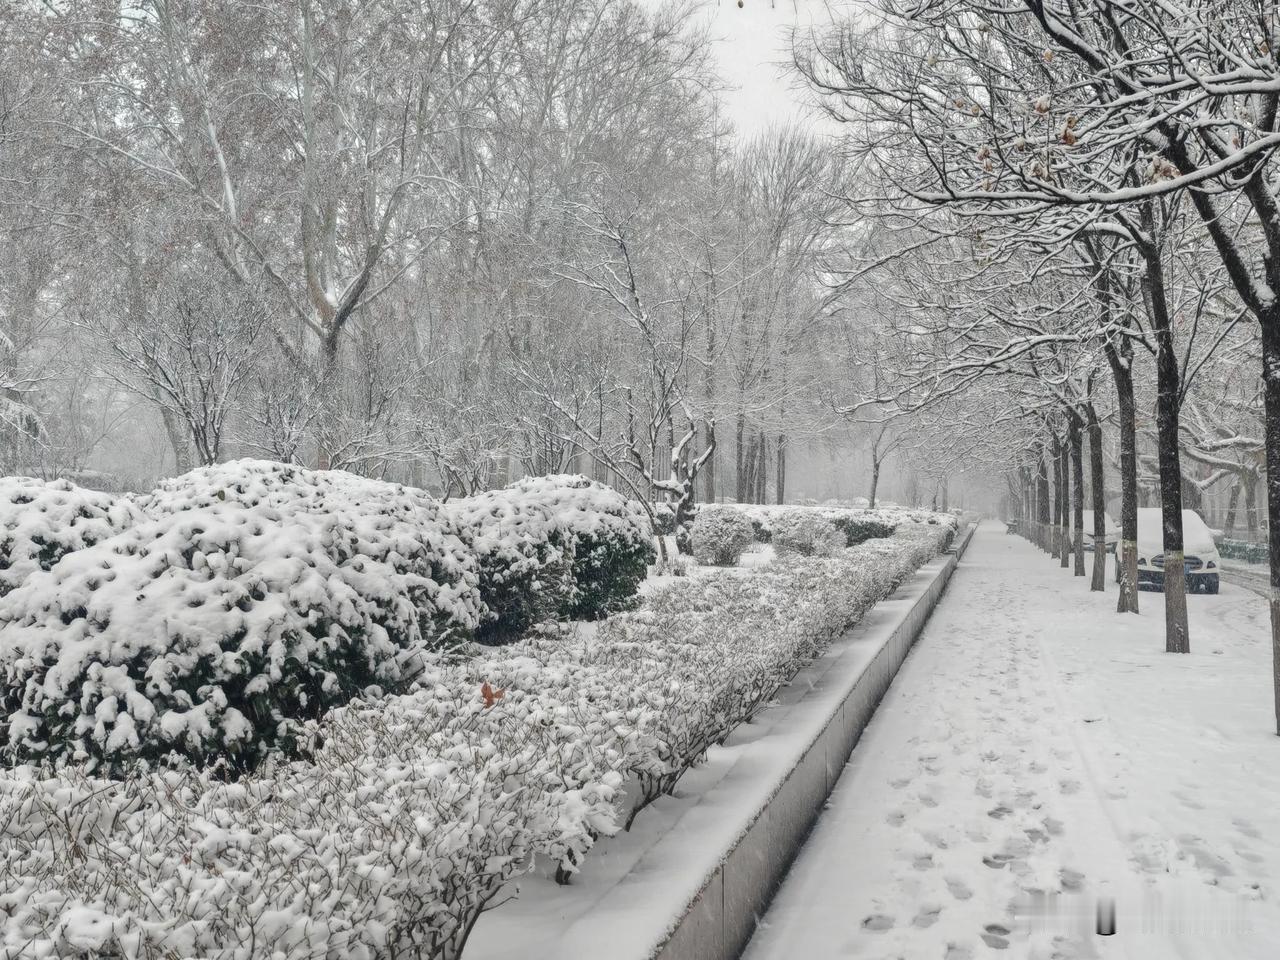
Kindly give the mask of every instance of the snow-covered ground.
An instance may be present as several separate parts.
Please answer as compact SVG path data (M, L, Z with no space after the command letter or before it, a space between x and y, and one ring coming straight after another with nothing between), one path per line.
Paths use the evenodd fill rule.
M1102 595L995 522L982 525L949 590L853 754L822 817L757 932L745 960L852 957L939 960L1008 956L1038 960L1099 957L1267 960L1280 956L1280 739L1274 735L1266 603L1245 589L1224 582L1220 596L1189 596L1193 654L1180 656L1163 653L1161 594L1142 593L1143 615L1117 615L1114 583ZM1109 938L1094 935L1096 904L1114 897L1118 932Z

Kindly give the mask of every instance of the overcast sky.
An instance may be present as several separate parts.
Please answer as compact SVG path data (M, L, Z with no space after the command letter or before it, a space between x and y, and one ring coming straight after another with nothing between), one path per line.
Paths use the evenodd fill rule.
M750 136L772 123L797 120L805 109L806 97L796 86L794 74L790 69L789 32L795 26L807 27L830 19L826 0L777 0L776 4L763 0L744 0L740 9L736 0L709 0L704 9L709 20L722 75L733 88L726 93L729 118L744 136Z

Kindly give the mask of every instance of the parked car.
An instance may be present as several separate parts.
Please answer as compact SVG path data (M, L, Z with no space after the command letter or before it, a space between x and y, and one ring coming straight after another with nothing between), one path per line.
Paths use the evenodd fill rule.
M1221 559L1210 530L1198 513L1192 510L1183 510L1182 515L1184 546L1184 571L1188 592L1202 592L1216 595L1219 591ZM1160 508L1139 508L1138 513L1138 585L1162 590L1164 582L1163 518Z
M1115 555L1119 534L1119 525L1110 514L1104 514L1105 532L1105 549L1107 553ZM1084 509L1083 514L1084 545L1087 552L1091 552L1093 548L1092 538L1093 534L1093 511L1089 509ZM1071 533L1074 537L1074 528Z

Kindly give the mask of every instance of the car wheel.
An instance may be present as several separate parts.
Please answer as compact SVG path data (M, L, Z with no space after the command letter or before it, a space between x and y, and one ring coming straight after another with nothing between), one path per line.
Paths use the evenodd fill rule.
M1205 579L1205 590L1208 594L1215 595L1219 593L1219 589L1220 583L1218 575L1214 575Z

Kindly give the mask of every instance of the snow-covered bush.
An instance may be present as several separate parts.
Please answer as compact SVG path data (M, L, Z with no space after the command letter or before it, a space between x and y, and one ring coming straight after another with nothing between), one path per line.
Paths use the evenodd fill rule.
M957 532L957 525L953 517L951 523L934 520L904 523L895 530L894 536L897 541L909 545L915 551L917 556L930 556L947 550L951 545Z
M431 657L411 692L372 703L353 702L304 725L302 759L270 762L231 783L207 771L128 772L121 780L95 780L72 768L51 775L25 766L0 776L0 957L118 956L150 960L179 956L256 960L269 943L272 958L351 957L366 960L412 955L457 960L475 919L516 875L543 861L566 879L600 836L617 830L623 782L638 783L631 814L673 786L714 745L771 699L784 682L936 550L946 533L937 526L912 528L827 558L791 558L742 575L727 572L678 580L646 597L641 609L606 620L584 641L540 637L459 662Z
M642 508L607 486L577 475L557 475L521 479L506 489L511 493L520 496L547 513L556 527L572 537L574 596L561 613L570 619L599 619L633 606L636 593L656 555L651 525Z
M238 767L253 767L274 744L291 744L299 723L372 688L400 683L408 658L474 630L479 603L472 560L428 498L403 488L338 473L319 473L254 460L194 471L139 500L147 518L114 537L72 553L0 600L0 705L6 718L0 741L16 759L85 759L90 769L118 770L133 757L158 759L174 751L203 764L222 757Z
M131 525L136 519L136 512L128 500L109 494L82 488L66 480L45 481L26 477L0 477L0 597L19 586L34 572L48 569L68 553L98 543Z
M749 518L741 511L729 506L718 506L700 510L694 520L691 530L694 557L701 563L723 566L730 566L736 564L745 550L755 540L753 526Z
M845 536L832 521L811 509L797 508L777 515L772 521L771 542L779 555L797 554L801 556L831 556L846 545Z
M846 546L855 546L868 540L888 537L893 534L895 526L878 519L863 517L854 512L843 512L828 514L830 521L844 534Z
M752 525L754 539L757 543L766 544L771 543L772 537L772 529L771 520L757 512L753 512L748 513L748 518Z
M522 496L508 490L489 492L447 503L444 508L452 517L459 532L476 557L483 610L476 636L481 644L502 644L518 638L536 624L556 617L559 612L573 606L576 590L572 573L577 539L571 530L557 522L557 513L544 498Z
M179 955L223 960L426 957L456 960L477 917L509 880L542 856L573 866L599 836L616 830L618 775L579 740L580 728L558 724L559 704L539 693L478 687L457 668L439 667L414 694L339 709L310 731L319 745L307 761L272 764L232 784L196 772L135 773L120 781L93 780L70 770L50 778L23 767L0 781L0 957L117 956L155 960Z
M664 559L660 558L651 569L654 574L658 576L684 577L689 575L695 564L694 559L684 554L670 554Z
M654 533L658 536L673 536L677 534L675 505L669 502L661 501L649 503L654 519Z
M543 639L503 649L503 654L521 663L538 662L544 678L564 674L589 693L563 715L567 723L599 722L600 715L622 724L627 733L611 747L639 786L630 815L674 788L681 776L701 759L706 750L765 705L798 670L941 548L945 534L937 527L924 527L839 552L838 557L789 557L744 575L727 572L677 580L650 593L638 610L609 618L599 626L588 644L556 643ZM493 675L510 678L498 659L483 667ZM595 740L600 734L584 730L583 740Z
M357 558L345 554L339 559L359 568L370 562L382 565L369 573L386 577L385 590L375 576L367 576L360 588L391 601L398 590L407 593L416 612L417 630L426 646L443 646L470 637L481 613L474 559L449 514L424 491L340 471L312 471L279 462L245 459L198 469L161 483L154 492L136 499L139 507L147 516L162 517L229 503L248 509L268 509L280 524L305 513L333 518L356 539L360 563L350 563Z
M849 502L828 501L820 505L795 506L787 505L744 504L738 506L752 521L757 542L771 543L773 527L779 518L800 511L818 515L833 523L845 533L846 545L851 546L869 539L890 536L900 523L914 523L955 527L958 521L954 515L940 512L893 507L866 510L865 501L854 500Z

